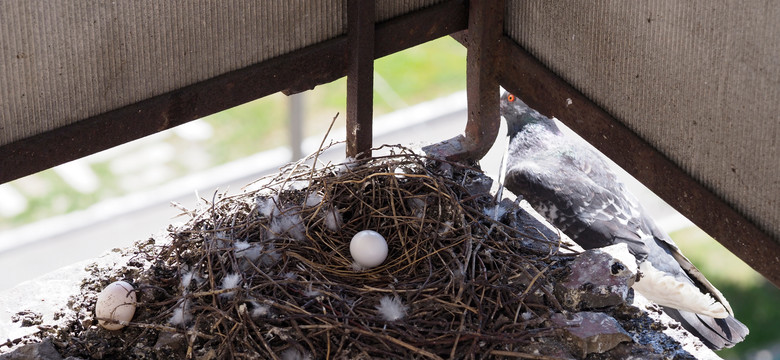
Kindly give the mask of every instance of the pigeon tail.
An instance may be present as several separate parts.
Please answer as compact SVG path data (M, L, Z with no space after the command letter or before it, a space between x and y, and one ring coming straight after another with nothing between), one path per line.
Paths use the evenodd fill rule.
M658 270L648 261L642 261L639 266L639 270L643 276L633 285L634 289L650 300L660 305L668 307L691 312L715 318L726 318L732 315L721 303L716 300L708 293L704 293L690 281L682 281L668 273Z
M728 316L727 318L719 319L682 310L666 307L664 307L664 312L672 318L679 322L682 326L692 334L697 337L708 347L713 350L718 350L732 347L736 344L744 340L749 333L749 329L742 323L732 316Z

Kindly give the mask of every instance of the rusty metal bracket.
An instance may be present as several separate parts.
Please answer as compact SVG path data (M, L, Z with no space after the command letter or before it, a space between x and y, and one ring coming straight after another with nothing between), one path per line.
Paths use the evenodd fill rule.
M499 86L497 76L499 60L497 56L499 45L503 30L504 0L488 1L469 1L469 12L467 54L467 77L468 119L464 135L459 135L451 139L424 147L423 150L430 156L452 160L471 162L479 160L489 151L496 139L500 125L499 102Z

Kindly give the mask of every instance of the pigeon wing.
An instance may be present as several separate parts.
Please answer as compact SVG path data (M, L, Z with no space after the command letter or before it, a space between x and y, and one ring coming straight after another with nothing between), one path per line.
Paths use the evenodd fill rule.
M672 239L649 218L636 197L628 191L609 168L602 155L596 153L589 148L585 149L582 144L578 144L578 157L564 156L563 160L570 166L577 168L598 186L602 189L602 194L594 196L606 197L604 202L609 203L609 209L596 215L592 227L603 228L598 232L605 233L611 231L619 236L629 236L621 240L626 241L632 250L640 252L634 254L641 259L645 256L651 256L656 264L670 274L678 274L680 269L674 264L663 265L657 262L665 257L665 253L671 256L683 270L687 278L681 274L677 275L679 281L686 282L692 281L704 294L709 293L725 307L729 314L733 315L733 311L726 299L682 253ZM615 232L615 220L629 229L628 234L624 232ZM636 239L630 234L636 234L644 241L640 244L631 245ZM613 220L604 217L612 216Z
M515 194L520 194L539 212L585 249L608 246L620 242L626 243L633 254L639 258L645 257L648 252L641 229L641 220L637 201L625 196L626 191L612 172L604 169L608 169L603 160L580 150L562 151L553 149L548 153L539 153L532 159L510 162L512 164L506 175L505 186Z

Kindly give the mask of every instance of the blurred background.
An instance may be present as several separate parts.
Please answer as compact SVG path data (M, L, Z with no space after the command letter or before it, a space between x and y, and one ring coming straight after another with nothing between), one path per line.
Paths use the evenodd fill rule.
M289 97L277 94L84 158L0 186L0 291L5 291L20 283L73 263L98 256L113 248L126 246L165 230L169 224L177 222L180 211L169 205L173 200L191 209L199 197L211 199L215 191L234 193L256 178L275 171L282 165L316 150L336 113L331 138L344 139L346 96L344 78L302 94ZM466 124L465 83L465 48L450 38L446 37L376 60L374 82L375 146L385 143L423 145L448 139L462 132ZM636 182L626 178L629 185L691 260L729 300L736 314L752 331L746 341L718 354L727 359L780 360L780 291L720 245ZM481 163L483 170L495 179L505 142L503 127L495 146ZM343 148L335 147L330 155L331 161L343 159Z

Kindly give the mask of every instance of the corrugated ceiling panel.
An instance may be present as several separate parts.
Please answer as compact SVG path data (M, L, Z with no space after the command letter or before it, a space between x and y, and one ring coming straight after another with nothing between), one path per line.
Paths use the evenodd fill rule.
M346 33L345 0L254 1L238 0L183 2L164 2L147 0L110 2L29 0L30 1L0 1L0 144L7 143L155 96Z
M439 3L443 2L445 0L377 0L375 5L376 21L380 22L402 14L410 12L413 10L419 9Z
M341 35L346 32L346 0L276 0L259 2L242 0L181 2L163 2L147 0L110 2L92 1L68 2L63 1L32 0L16 2L0 2L0 105L0 145L62 126L161 94ZM438 3L444 0L379 0L376 7L376 19L380 21Z
M776 238L780 238L780 164L778 146L780 131L780 47L780 8L770 1L754 0L743 2L681 2L672 0L565 2L534 0L508 0L505 32L547 66L627 125L682 167L691 175L712 189Z

